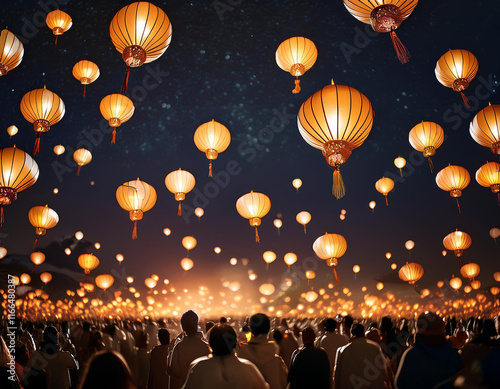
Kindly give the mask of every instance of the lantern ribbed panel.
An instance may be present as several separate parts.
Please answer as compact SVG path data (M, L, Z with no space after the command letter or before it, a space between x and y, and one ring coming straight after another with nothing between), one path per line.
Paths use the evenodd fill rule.
M308 144L318 149L322 149L325 143L332 140L341 140L349 142L351 149L359 147L369 135L373 124L373 112L371 104L368 98L355 89L344 85L328 85L315 93L301 105L297 118L299 132Z
M25 94L21 100L20 109L25 119L32 123L38 120L46 120L49 124L51 126L59 122L63 117L65 113L65 106L63 100L56 94L45 88L41 89L36 89Z
M73 155L73 158L75 161L79 166L83 166L91 162L92 158L92 155L90 151L83 148L76 150Z
M280 44L276 52L276 61L279 67L283 70L290 73L294 76L300 76L302 75L313 66L317 58L317 51L316 47L312 41L304 37L293 37L286 40ZM296 74L292 73L292 70L293 65L301 65L304 67L297 67L303 69Z
M127 121L131 118L134 113L135 109L134 105L131 99L122 94L112 94L105 97L101 100L100 107L100 111L103 117L107 120L114 119L118 119L121 124Z
M491 187L494 185L500 185L500 163L494 162L488 162L483 165L477 170L476 175L476 180L481 186L486 187Z
M472 242L471 236L467 233L462 231L456 231L448 234L443 240L443 244L445 248L451 251L460 250L466 250L471 246Z
M408 263L401 267L398 273L399 278L403 281L413 284L422 278L424 271L423 267L417 263Z
M339 258L344 255L347 249L347 243L345 239L342 235L336 234L327 234L321 236L317 238L313 244L313 249L317 256L322 259L325 260L332 258Z
M447 51L437 62L435 72L436 77L441 84L447 87L452 88L455 80L464 79L468 82L471 82L475 76L478 70L478 62L476 57L470 52L466 50L455 49Z
M188 193L194 188L195 184L195 178L190 172L179 169L172 172L167 175L165 179L165 184L168 190L173 193Z
M415 126L410 130L409 137L409 141L411 145L414 149L418 151L423 152L426 147L433 147L436 149L440 147L444 140L444 132L442 127L436 123L432 122L421 122Z
M56 226L59 220L58 214L52 209L46 206L36 206L31 208L28 214L29 220L33 227L38 228L50 229Z
M454 165L450 165L440 171L436 176L436 182L439 188L445 191L449 192L453 190L462 190L468 186L470 182L470 175L466 169L462 167Z
M367 24L371 24L370 20L370 16L373 9L381 5L386 4L390 4L398 7L402 15L403 19L406 19L412 12L416 6L419 0L382 0L384 1L376 0L344 0L344 4L350 14L360 21Z
M81 60L74 65L72 72L73 76L78 80L83 83L81 79L85 79L86 83L89 84L95 81L100 75L100 71L97 65L91 61L85 60Z
M226 150L230 143L231 139L231 135L228 129L222 124L213 120L199 126L195 132L194 136L194 140L195 144L200 151L205 152L208 150L212 149L220 153Z
M387 195L394 187L394 181L389 178L383 177L375 183L375 187L378 192L384 195Z
M268 196L262 193L254 192L253 191L242 196L237 200L236 204L236 208L238 212L242 217L247 219L258 218L262 218L270 211L271 207L271 202Z
M137 180L126 182L117 188L116 197L119 204L124 210L129 211L140 210L144 212L148 211L155 205L157 198L156 190L150 185L143 181Z
M7 72L13 69L19 65L23 59L24 51L23 45L19 39L11 32L5 29L0 32L0 64L6 67Z
M80 267L84 270L86 274L98 267L100 262L98 258L95 256L91 254L83 254L78 257L78 263Z
M489 105L477 113L470 124L470 133L473 139L478 143L483 146L491 148L493 144L500 142L500 105Z
M13 189L17 192L24 190L33 185L37 181L39 174L39 169L37 164L31 156L23 151L15 147L9 147L7 148L0 149L0 187L8 187Z
M46 21L47 26L54 31L54 28L60 28L62 31L56 35L60 35L70 29L72 25L72 20L70 16L66 13L60 10L55 10L47 14Z
M480 267L478 264L474 263L467 263L461 267L460 272L462 276L462 277L470 279L477 277L480 272Z
M172 35L172 26L167 16L163 10L148 2L135 2L121 9L113 18L110 25L110 34L112 42L116 49L121 53L129 46L140 46L146 53L146 59L144 63L152 62L161 56L169 46Z
M114 278L112 275L106 274L100 274L102 275L98 275L95 279L95 282L98 287L104 290L105 290L112 286L114 282Z

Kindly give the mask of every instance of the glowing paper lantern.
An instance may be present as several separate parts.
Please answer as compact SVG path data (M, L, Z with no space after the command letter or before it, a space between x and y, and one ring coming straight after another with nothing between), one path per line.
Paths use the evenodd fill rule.
M251 272L250 274L249 272L249 279L252 281L256 280L258 277L256 273Z
M47 206L36 206L31 208L28 214L29 220L33 227L35 227L35 231L37 236L34 243L33 248L34 250L39 237L46 234L46 230L55 227L59 221L59 217L57 213L46 205Z
M470 284L472 288L472 289L476 290L480 288L481 286L481 282L478 280L473 280L469 282L471 283Z
M20 282L25 285L30 283L31 282L31 278L29 274L25 273L22 273L20 277Z
M66 255L70 255L71 253L71 249L69 248L65 248L64 252L65 252Z
M360 269L360 266L359 265L355 265L353 268L353 272L356 274L359 273Z
M402 168L406 166L406 160L402 157L397 157L394 161L394 165L399 169L401 177L403 177Z
M345 215L344 214L340 214L339 216L340 220L345 220Z
M18 66L21 62L24 54L24 50L22 42L11 32L5 29L0 32L0 76L7 74L11 70Z
M468 186L470 182L470 176L468 171L464 167L454 165L450 165L440 171L436 176L436 182L439 188L450 193L450 196L456 198L458 210L460 212L460 206L458 200L462 193L462 190Z
M376 202L374 201L370 201L369 204L369 208L372 209L372 212L376 206Z
M82 231L77 231L74 236L75 236L75 238L79 241L83 239L84 235Z
M188 271L193 268L194 264L194 263L191 259L187 258L183 258L180 263L183 270Z
M351 15L360 21L366 24L371 24L374 31L381 33L389 33L398 58L401 63L407 63L410 58L410 54L406 47L401 42L394 31L400 27L401 23L408 18L418 3L418 0L387 0L383 1L363 0L344 0L344 4Z
M0 259L3 259L7 254L7 249L3 248L5 247L0 247Z
M280 44L276 52L276 60L278 67L296 77L295 83L295 87L292 92L294 94L300 93L300 81L298 77L302 75L313 66L316 61L318 53L316 47L312 41L304 37L293 37L286 40Z
M220 254L221 252L221 248L220 247L216 247L215 246L214 251L216 254Z
M310 303L315 301L318 297L318 294L314 291L310 291L305 294L305 300Z
M125 257L121 254L116 254L116 258L115 256L116 260L120 263L123 262L124 258Z
M276 254L272 251L267 251L263 253L263 258L264 260L268 265L276 260Z
M424 298L430 295L430 290L428 289L423 289L421 293L421 297Z
M73 159L74 159L78 166L77 172L77 176L79 176L81 168L81 167L86 165L90 163L92 159L92 155L90 151L84 148L80 148L75 151L73 155Z
M467 284L464 288L464 291L466 294L471 292L472 291L472 287L468 285Z
M310 213L306 211L301 211L303 212L299 212L296 216L296 220L299 224L303 225L304 229L304 233L306 233L306 225L310 222L311 218L311 214Z
M499 206L500 204L500 163L494 162L487 162L478 169L476 173L476 180L481 186L485 187L489 187L493 193L497 193L498 201Z
M43 283L45 284L49 283L52 279L52 277L51 273L47 272L44 272L40 274L40 278Z
M447 254L447 250L442 250L442 256L446 256Z
M235 266L238 262L237 258L234 258L234 257L229 260L231 261L229 261L232 266Z
M202 208L198 207L197 209L196 207L194 214L195 212L195 214L199 219L199 221L204 214L204 210Z
M111 142L113 145L116 141L116 128L127 121L133 116L135 109L134 105L131 99L122 94L112 94L102 98L100 105L100 111L102 115L109 123L110 127L113 127L112 138Z
M491 105L491 104L478 112L471 122L469 130L472 137L476 142L482 146L490 148L493 154L500 155L500 105Z
M463 255L463 251L467 249L471 246L472 240L470 235L465 232L456 230L456 231L448 234L443 240L443 244L446 249L453 251L456 257L459 258Z
M436 123L432 122L426 122L422 121L411 129L409 135L409 141L412 147L416 150L422 152L424 157L428 158L428 160L431 172L433 172L433 164L431 156L435 155L436 151L442 144L444 140L444 132L442 127Z
M27 121L33 123L34 129L37 135L33 151L33 155L38 154L39 150L41 133L49 131L50 127L59 122L63 117L65 113L65 106L63 100L56 94L45 88L41 89L36 89L29 92L24 95L21 101L20 108L22 114Z
M244 218L248 219L251 226L255 228L255 239L258 244L260 240L257 227L261 224L261 220L270 210L271 206L271 202L268 196L262 193L252 191L244 195L239 198L236 203L236 208L238 213Z
M393 255L389 252L388 251L385 255L386 259L390 259L392 256Z
M498 228L491 228L489 232L490 237L494 239L496 244L496 237L497 239L500 235L500 229Z
M278 232L278 237L280 234L280 229L282 226L282 220L280 219L276 219L273 221L273 225L277 228Z
M165 184L168 190L175 195L175 200L179 202L178 211L178 216L181 216L181 203L185 198L185 194L189 192L194 188L195 184L195 177L189 172L180 169L170 172L165 179Z
M106 290L113 285L114 281L114 277L112 275L106 274L100 274L102 275L98 275L95 279L95 282L98 287L104 290Z
M51 29L54 35L56 36L55 43L57 46L57 40L58 36L62 34L71 28L72 24L72 20L70 16L66 13L62 11L57 9L47 14L46 21L47 26Z
M405 248L410 251L411 250L414 248L415 244L415 242L411 240L409 240L405 242Z
M314 148L321 149L328 164L334 167L332 192L338 200L345 195L345 187L339 169L340 165L345 163L355 148L360 147L370 133L373 122L373 110L369 99L355 89L344 85L334 85L332 80L332 85L327 86L315 93L303 103L299 110L297 121L299 132L307 143Z
M384 288L384 284L382 282L378 282L376 285L376 289L380 291L381 290Z
M155 205L157 198L156 190L152 186L137 178L137 180L126 182L119 186L116 191L116 198L121 208L129 212L129 219L134 222L134 226L132 234L132 239L137 239L137 221L142 220L143 216L143 213L149 210Z
M458 277L454 277L454 275L452 275L452 277L449 282L451 287L456 290L460 289L460 288L462 285L462 280Z
M336 234L332 234L324 233L326 234L317 238L313 244L313 249L317 256L321 259L326 260L326 265L333 267L334 272L335 276L336 282L339 283L339 279L335 267L338 263L338 258L345 254L347 247L347 243L345 239L342 235Z
M126 278L126 281L129 283L133 283L134 282L134 278L129 276L129 277Z
M387 196L390 191L394 188L394 182L391 178L382 177L382 178L376 181L375 186L376 190L380 193L384 195L386 202L387 207L388 205L388 200Z
M98 267L100 262L98 258L92 254L83 254L78 257L78 263L80 267L84 270L85 274L89 274L90 272L91 271Z
M437 284L438 288L442 288L444 286L444 282L442 281L438 281Z
M498 295L500 292L500 288L495 286L494 286L490 288L490 293L494 296Z
M62 155L65 151L65 147L62 145L56 145L55 147L54 145L53 151L57 156Z
M391 269L394 270L398 269L397 268L397 264L396 263L392 263L391 265Z
M145 281L144 280L146 286L150 289L156 287L157 283L153 278L146 278Z
M96 242L94 245L94 246L96 249L100 249L101 246L99 242Z
M14 125L12 125L7 128L7 132L9 136L10 137L11 137L17 134L18 132L18 128Z
M460 270L462 277L467 278L472 281L475 277L477 277L480 272L480 267L478 264L474 263L467 263L462 266Z
M45 260L46 259L45 255L41 252L33 252L30 254L30 258L31 262L35 265L35 267L42 264Z
M316 273L314 271L310 270L306 270L305 272L305 276L307 280L311 280L315 278L316 277Z
M403 281L408 282L410 285L414 285L417 281L421 279L424 273L424 269L420 264L416 263L407 263L401 267L398 273L399 278Z
M0 226L3 225L4 219L3 206L8 205L17 199L17 193L22 191L30 187L37 181L39 174L39 169L37 164L32 157L23 151L15 147L9 147L0 149Z
M292 186L297 190L297 194L299 189L302 185L302 180L298 178L297 178L292 181Z
M290 253L285 254L284 258L284 262L286 263L288 267L292 266L297 260L297 255L292 252L288 252Z
M275 290L275 286L273 284L269 283L264 283L266 284L261 284L259 287L259 292L265 296L268 296L273 294Z
M476 57L470 52L466 50L457 49L451 50L451 49L439 58L436 64L435 71L436 77L440 83L456 92L460 92L466 107L470 109L470 103L463 92L474 78L478 70L478 62Z
M72 72L73 76L84 86L84 90L83 94L84 98L86 94L86 86L95 81L99 77L100 73L98 66L94 63L90 61L86 60L81 60L74 65Z
M209 177L212 177L212 161L218 158L218 153L219 154L226 150L230 143L231 139L231 135L228 129L220 123L216 122L212 118L212 121L200 125L195 132L194 139L195 144L198 149L206 154L207 159L209 159Z
M169 228L165 228L163 231L163 233L167 236L169 236L171 234L171 230Z
M188 255L190 250L195 248L197 244L197 240L192 236L185 236L182 240L181 242L183 247L188 251Z

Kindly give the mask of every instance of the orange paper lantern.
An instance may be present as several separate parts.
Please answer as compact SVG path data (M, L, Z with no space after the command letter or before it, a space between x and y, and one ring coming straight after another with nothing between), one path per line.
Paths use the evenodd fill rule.
M92 83L99 77L100 73L98 66L93 62L86 60L81 60L74 65L72 72L73 76L84 86L84 90L83 94L84 98L86 94L86 86Z
M492 192L497 194L498 202L500 206L500 163L494 162L487 162L478 169L476 173L476 180L481 186L490 188Z
M113 145L116 141L116 128L131 118L134 113L135 109L134 105L131 99L130 99L123 94L112 94L102 98L100 105L100 111L102 115L109 123L110 127L113 127L112 138L111 142Z
M490 148L493 154L500 155L500 105L491 105L490 105L478 112L471 122L469 130L472 137L479 145Z
M179 169L169 173L165 179L165 184L168 190L175 195L175 200L179 202L178 211L178 216L182 215L181 201L185 200L185 194L189 192L194 188L196 181L194 176L190 172L183 170Z
M99 266L100 262L98 258L92 254L83 254L79 256L78 261L79 266L84 270L85 274L88 274L93 270Z
M271 207L271 202L268 196L262 193L255 192L251 191L251 192L244 195L239 198L236 203L236 208L238 213L244 218L248 219L251 226L255 228L255 240L258 244L260 240L257 227L261 224L261 219L270 211Z
M47 14L46 21L47 26L51 29L54 35L56 36L55 43L57 46L57 37L70 29L72 25L72 20L70 16L66 13L62 11L57 9Z
M458 200L458 197L460 197L463 189L464 189L469 185L470 181L470 175L468 171L464 168L460 166L450 165L440 171L436 176L436 182L439 188L450 193L450 196L456 198L458 210L461 212L460 207Z
M113 285L114 281L114 277L112 275L106 274L100 274L102 275L98 275L95 279L95 282L98 287L104 290L106 290Z
M324 233L326 234L317 238L313 244L313 249L317 256L321 259L326 260L326 265L333 267L335 278L337 283L339 283L339 279L335 267L338 263L338 258L344 255L347 249L347 243L345 239L342 235L338 234L332 234Z
M92 155L90 151L84 148L81 148L76 150L73 154L73 158L77 164L78 165L77 172L77 176L79 176L81 169L81 167L86 165L90 163L92 159Z
M428 158L428 160L431 172L433 171L433 164L431 158L436 153L436 149L440 147L444 140L444 132L441 126L433 122L426 122L422 121L411 129L409 135L409 142L414 149L423 153L424 157Z
M390 191L394 188L394 182L391 178L382 177L382 178L376 181L375 186L376 190L380 193L384 195L386 202L387 207L388 205L388 200L387 196Z
M7 74L11 70L18 66L21 62L24 54L24 50L22 42L11 32L5 29L0 32L0 76Z
M59 217L57 213L46 205L44 206L36 206L31 208L28 214L29 221L35 229L37 236L34 243L33 248L34 250L39 237L46 234L46 230L55 227L59 221Z
M195 132L194 137L194 141L196 146L200 151L204 152L207 158L210 161L209 166L209 177L212 177L212 160L216 160L219 154L226 150L230 143L231 139L231 135L228 128L212 119L212 121L200 125Z

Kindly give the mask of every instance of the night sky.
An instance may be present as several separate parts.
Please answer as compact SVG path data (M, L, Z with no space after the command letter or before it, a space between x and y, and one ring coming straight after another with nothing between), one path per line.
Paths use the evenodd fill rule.
M51 253L43 266L53 266L54 281L47 290L57 291L57 268L83 273L77 263L77 252L94 252L102 263L91 275L115 271L134 276L142 289L142 280L154 273L184 288L202 284L217 289L223 280L244 282L243 292L257 296L257 285L270 281L278 286L287 274L282 255L290 251L298 255L296 284L298 292L324 287L333 280L333 270L315 256L311 243L325 232L342 234L349 245L337 268L342 286L352 288L354 299L362 299L361 285L373 293L379 280L403 299L418 297L411 287L399 280L389 264L416 261L426 269L419 287L436 289L436 282L459 274L458 263L452 253L442 257L443 238L457 228L470 234L473 242L461 260L479 263L483 290L495 284L492 273L499 270L500 247L489 237L489 229L500 226L500 209L495 195L475 181L475 172L484 162L500 160L470 137L469 124L475 114L489 103L499 104L495 85L500 62L497 46L499 3L495 1L422 0L396 33L411 53L411 61L403 66L396 57L388 34L378 34L349 14L341 1L155 1L167 14L174 28L170 48L156 61L131 70L127 94L135 104L134 117L119 127L115 145L98 107L102 97L120 90L126 66L109 38L109 22L128 1L59 1L61 9L73 18L73 26L54 43L54 36L44 23L45 10L33 1L24 0L3 5L1 21L24 42L25 57L19 66L0 79L1 120L0 147L17 147L31 154L35 137L32 125L23 118L18 105L26 92L45 86L62 98L67 108L64 118L41 137L41 152L35 158L40 168L40 178L30 189L19 193L17 202L4 208L6 221L0 232L1 243L10 253L0 264L21 260L27 265L35 234L27 216L30 207L47 204L59 214L59 224L39 240L38 249ZM309 146L298 132L296 117L300 104L331 81L355 88L369 98L376 114L370 135L341 168L348 194L338 201L331 195L332 171L319 151ZM459 94L440 84L433 73L437 61L449 48L470 50L479 60L479 71L466 92L473 106L465 109ZM319 50L316 64L301 78L302 92L292 95L293 77L276 66L275 51L280 43L293 35L310 38ZM118 186L137 177L155 187L159 200L138 224L138 240L131 240L133 223L114 198ZM208 178L208 162L192 141L197 126L214 118L231 130L231 145L214 163L214 178ZM427 162L408 142L409 129L423 120L436 122L443 127L446 139L433 158L435 169L432 175ZM236 199L251 190L267 193L273 206L259 228L261 244L255 243L253 228L235 210ZM450 163L467 168L472 180L460 199L461 215L455 201L435 184L435 174ZM196 189L185 197L182 217L177 217L177 203L164 184L165 175L181 166L196 176ZM83 86L71 75L73 65L84 58L98 64L101 74L82 98ZM180 241L186 234L195 236L199 244L190 254L196 265L185 273L178 263L187 254ZM91 150L93 158L77 178L71 151L83 146ZM384 175L397 181L386 207L383 196L375 190L375 182ZM69 257L62 252L79 229L86 235ZM303 209L313 214L305 235L294 216ZM261 255L265 250L274 250L279 258L267 270ZM408 162L401 179L393 161L399 155ZM318 274L308 287L302 275L308 267ZM58 157L51 150L57 143L66 146L66 153ZM283 225L279 236L272 222L281 213ZM15 123L20 132L10 139L5 129ZM304 183L297 193L290 182L299 177ZM198 205L206 210L200 222L193 212ZM416 243L410 255L403 245L409 238ZM253 284L248 279L249 268L260 276ZM362 268L355 281L352 267L357 264ZM118 252L126 257L120 266L114 258ZM367 205L372 199L378 203L373 212ZM231 256L240 260L236 266L228 264ZM342 208L347 212L345 221L338 219ZM167 238L162 232L166 226L173 231ZM219 256L212 251L215 245L223 248ZM103 245L98 251L91 246L95 241Z

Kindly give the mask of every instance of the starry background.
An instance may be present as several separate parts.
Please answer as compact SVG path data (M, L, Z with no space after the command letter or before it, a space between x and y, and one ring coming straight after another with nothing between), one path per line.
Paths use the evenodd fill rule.
M343 234L349 245L337 268L343 285L358 291L365 284L372 293L378 280L405 300L415 297L413 289L399 280L389 264L416 260L426 271L418 285L435 289L436 282L459 274L457 262L452 253L442 257L442 238L457 228L470 233L473 243L462 259L480 264L483 289L495 284L491 273L499 270L500 247L489 237L489 229L499 226L500 209L495 195L475 182L475 171L487 161L499 161L488 149L477 144L469 134L470 119L489 103L499 103L495 85L500 62L495 40L500 3L493 1L421 1L397 33L412 55L409 64L399 64L388 35L375 33L348 13L341 1L232 1L155 1L167 14L174 28L170 47L156 62L131 69L128 94L135 104L135 115L118 129L116 145L111 144L98 107L102 97L119 91L126 66L109 38L109 22L128 1L68 1L58 7L72 16L74 26L54 43L54 36L44 23L45 9L32 0L3 4L2 23L23 40L25 52L22 64L0 79L1 126L17 125L19 133L10 139L5 130L0 136L0 147L16 146L31 153L35 137L32 125L24 119L18 106L24 93L45 86L63 99L67 109L63 119L42 136L40 155L36 156L41 174L36 184L18 195L18 201L5 208L5 221L0 237L10 256L3 260L4 270L27 262L35 235L27 216L30 207L47 204L59 214L60 223L39 240L38 249L49 254L44 265L56 275L48 290L59 290L57 270L75 279L78 252L93 252L102 261L94 275L115 270L141 280L153 273L190 288L203 283L217 288L222 280L245 280L246 293L255 295L258 284L269 281L279 285L287 273L282 255L292 250L300 257L295 267L297 291L323 287L334 279L330 268L315 257L311 243L324 232ZM374 126L365 142L341 168L348 195L338 201L331 195L332 171L319 151L307 145L299 134L295 117L302 102L331 81L354 87L369 98L375 111ZM468 49L479 59L479 72L466 92L473 108L465 109L459 94L441 85L434 76L435 61L450 48ZM305 36L314 42L319 52L316 63L301 79L302 92L293 96L293 77L276 66L275 51L282 41L293 36ZM132 223L115 199L116 187L137 177L156 187L158 201L138 225L138 240L131 240ZM192 141L197 126L212 119L225 124L232 134L231 146L214 162L214 179L207 178L208 162ZM430 173L427 161L411 148L407 138L411 128L422 120L438 122L447 138L434 157L435 173ZM254 243L254 230L235 210L236 199L251 190L268 194L273 206L259 229L261 244ZM455 200L436 186L434 174L450 163L467 168L472 180L460 199L462 214L458 213ZM183 218L176 215L177 203L164 184L165 175L181 166L196 176L196 189L186 196ZM83 86L71 75L73 65L84 58L98 64L101 74L82 98ZM199 245L189 254L196 266L186 274L178 263L187 254L180 241L186 234L196 236ZM77 178L71 151L83 146L91 150L93 158ZM386 207L374 184L384 175L397 180ZM313 215L305 234L294 216L305 209ZM267 250L275 251L279 258L266 270L261 254ZM408 162L401 180L392 160L400 155ZM318 276L308 287L301 274L311 267ZM55 144L64 144L66 153L58 157L51 151ZM279 236L272 222L281 213L283 225ZM206 209L201 221L191 213L197 205ZM86 236L78 245L71 237L80 229ZM290 181L300 177L304 184L297 193ZM247 280L249 268L260 276L254 284ZM410 238L416 243L410 254L403 245ZM118 252L126 256L122 266L114 258ZM356 263L362 268L355 280L352 268ZM68 257L62 252L69 244L74 252ZM238 266L229 266L231 256L239 259ZM378 203L373 212L367 205L372 199ZM345 221L338 219L342 208L347 212ZM167 238L162 231L166 226L173 231ZM220 256L213 252L215 245L223 248ZM103 245L98 251L91 246L96 241Z

